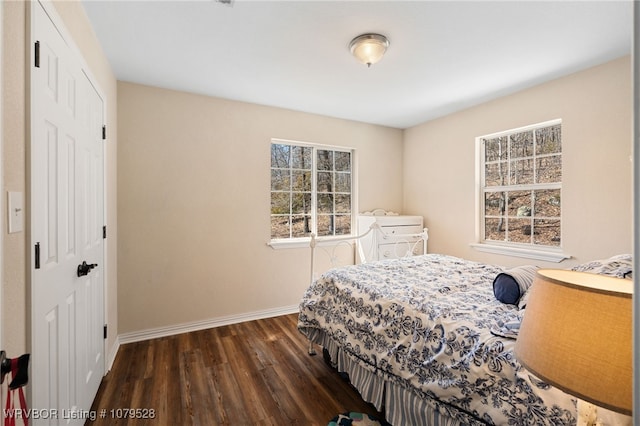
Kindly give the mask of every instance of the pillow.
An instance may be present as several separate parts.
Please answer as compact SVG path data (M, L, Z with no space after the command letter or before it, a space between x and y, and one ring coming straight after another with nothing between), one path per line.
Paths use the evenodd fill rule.
M507 270L497 275L493 282L493 289L496 299L503 303L517 305L519 300L531 285L535 276L536 271L539 267L531 265L526 265Z
M620 278L632 279L633 262L631 254L623 254L614 256L607 259L593 261L578 265L570 269L575 271L586 272L604 275Z
M493 282L493 289L496 299L505 304L516 304L521 296L519 287L517 281L512 276L505 273L500 273L495 278Z
M526 308L529 296L531 293L530 289L529 289L522 295L518 303L518 309L522 310L522 309Z

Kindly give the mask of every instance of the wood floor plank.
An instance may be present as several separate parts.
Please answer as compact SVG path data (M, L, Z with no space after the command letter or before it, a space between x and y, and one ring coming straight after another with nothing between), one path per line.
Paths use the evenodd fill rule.
M311 356L307 355L308 342L297 330L297 314L293 314L204 330L124 345L120 348L112 369L103 380L92 408L98 413L98 418L86 425L281 425L325 425L336 414L348 411L359 411L380 417L380 413L363 401L355 390L325 363L321 355ZM134 408L153 412L153 419L114 418L111 414L118 410ZM100 412L107 413L102 419Z

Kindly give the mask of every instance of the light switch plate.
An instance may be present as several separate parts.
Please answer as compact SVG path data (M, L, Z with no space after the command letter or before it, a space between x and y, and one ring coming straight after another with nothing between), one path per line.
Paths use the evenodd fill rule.
M24 220L23 192L8 192L8 203L9 233L15 233L23 231Z

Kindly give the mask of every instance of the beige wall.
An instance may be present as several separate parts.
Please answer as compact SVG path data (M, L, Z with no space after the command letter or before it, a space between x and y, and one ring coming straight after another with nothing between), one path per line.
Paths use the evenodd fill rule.
M2 2L3 10L2 88L3 176L2 200L4 206L7 191L19 191L24 193L26 186L25 163L25 142L26 138L25 95L25 36L26 8L23 2ZM3 243L2 276L2 322L4 345L9 354L24 353L27 347L26 260L25 254L26 246L26 232L8 234L6 208L1 208L0 213L2 220Z
M631 252L633 243L632 224L632 134L632 89L630 57L625 57L497 100L408 129L404 137L404 212L423 215L430 230L429 251L451 254L466 258L506 265L529 264L544 264L538 261L482 253L470 247L475 238L475 137L558 118L562 119L563 166L562 215L563 250L575 258L558 264L546 264L553 267L568 267L575 263Z
M119 203L119 326L123 333L297 305L308 283L309 249L272 249L266 245L270 237L270 139L277 138L354 147L357 151L360 211L379 207L395 210L401 209L402 131L394 129L279 109L118 82L119 143L118 161Z
M30 38L27 26L29 3L21 1L3 2L3 49L2 53L3 95L2 99L3 141L3 179L2 198L6 197L6 191L22 191L28 200L27 181L27 122L26 109L28 73L25 54L33 50L26 44ZM106 220L109 227L106 255L106 277L107 319L113 332L107 341L108 354L115 346L117 331L117 263L116 248L117 244L116 185L117 128L116 99L117 90L115 78L89 23L81 4L77 1L55 1L54 7L83 56L106 101L106 121L109 132L106 148ZM28 232L7 234L6 211L1 209L3 229L2 321L4 344L8 352L14 354L26 351L29 345L28 317L29 313L27 244Z

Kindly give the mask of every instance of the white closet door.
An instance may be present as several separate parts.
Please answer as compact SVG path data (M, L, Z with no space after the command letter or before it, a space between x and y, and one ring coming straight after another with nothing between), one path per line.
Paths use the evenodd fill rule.
M31 237L33 253L32 272L32 371L30 379L33 407L58 409L58 416L38 422L53 424L84 423L83 419L63 418L63 413L71 414L89 409L104 373L103 310L103 193L102 100L82 69L79 54L68 45L41 5L35 1L32 5L34 40L34 54L32 70L31 129ZM84 262L94 266L86 275L78 276L78 267Z

